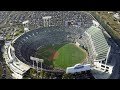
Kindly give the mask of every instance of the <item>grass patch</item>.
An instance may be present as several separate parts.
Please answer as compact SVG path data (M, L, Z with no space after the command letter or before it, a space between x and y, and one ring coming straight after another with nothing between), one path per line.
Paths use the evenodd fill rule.
M59 44L61 45L48 46L44 48L38 50L35 56L36 57L44 59L44 65L52 66L56 68L60 68L65 69L70 66L72 66L78 63L80 63L86 58L86 54L81 50L83 49L81 49L75 45L73 44Z

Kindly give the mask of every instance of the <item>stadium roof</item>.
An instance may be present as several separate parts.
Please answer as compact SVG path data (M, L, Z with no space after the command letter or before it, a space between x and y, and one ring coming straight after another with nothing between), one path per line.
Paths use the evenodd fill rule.
M98 28L94 26L91 26L86 32L90 35L94 45L95 49L95 50L98 55L96 59L98 60L99 59L105 58L107 54L109 47L107 42L101 30Z

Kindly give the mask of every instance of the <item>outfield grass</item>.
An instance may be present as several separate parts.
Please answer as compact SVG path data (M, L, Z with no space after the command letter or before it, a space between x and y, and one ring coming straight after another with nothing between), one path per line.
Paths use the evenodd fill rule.
M86 54L82 51L82 49L77 47L76 45L72 44L60 44L62 45L49 46L38 50L38 51L35 56L39 58L43 58L45 62L43 63L46 65L52 66L56 68L60 68L65 69L70 66L72 66L78 63L80 63L86 58ZM51 58L48 57L52 56L55 57L55 55L57 53L57 55L56 58L49 59ZM50 50L56 51L56 52L56 53L53 53L50 52Z

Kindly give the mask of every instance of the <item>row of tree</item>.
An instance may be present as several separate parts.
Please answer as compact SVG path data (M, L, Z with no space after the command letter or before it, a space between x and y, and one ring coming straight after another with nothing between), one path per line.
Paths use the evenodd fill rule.
M40 78L45 79L94 79L94 78L90 70L82 72L74 73L75 74L69 73L68 74L64 72L55 72L45 71L39 72L37 75L37 71L34 69L30 69L24 76L25 79L29 78L32 79L42 79Z

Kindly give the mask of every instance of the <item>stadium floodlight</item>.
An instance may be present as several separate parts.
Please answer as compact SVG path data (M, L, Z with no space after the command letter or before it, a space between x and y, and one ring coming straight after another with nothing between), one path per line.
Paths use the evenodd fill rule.
M41 18L45 19L49 19L53 17L50 16L46 16Z
M31 60L33 61L33 69L34 67L34 61L35 61L34 57L31 56L30 59Z
M41 80L42 78L42 63L45 61L43 59L39 59L41 63Z
M36 61L37 65L37 77L38 75L38 63L41 62L41 74L42 72L42 64L44 61L45 60L34 57L31 56L30 58L33 62L33 67L34 65L34 61ZM42 74L41 77L42 79Z
M46 16L41 18L45 21L43 21L44 23L44 27L49 26L50 26L50 19L53 17L49 16Z
M22 23L24 27L24 32L28 32L29 30L29 20L25 20L27 21L23 21Z

